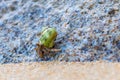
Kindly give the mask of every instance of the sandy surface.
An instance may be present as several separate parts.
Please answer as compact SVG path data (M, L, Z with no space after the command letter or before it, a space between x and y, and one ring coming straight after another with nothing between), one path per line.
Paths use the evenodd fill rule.
M76 62L77 63L71 62L72 63L60 62L48 62L32 63L28 63L12 64L6 64L0 65L0 80L120 80L120 75L119 77L120 71L120 64L118 63L117 63L99 62L101 61L97 62L91 63L88 62L86 63L82 63Z

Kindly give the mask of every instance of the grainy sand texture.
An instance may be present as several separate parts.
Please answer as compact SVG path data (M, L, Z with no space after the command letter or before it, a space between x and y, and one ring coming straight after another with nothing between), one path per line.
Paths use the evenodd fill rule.
M119 65L120 59L120 0L0 0L0 80L120 80L120 63ZM61 52L52 53L48 53L45 57L44 62L35 51L36 45L40 39L40 35L38 35L45 26L56 28L58 34L56 39L57 43L55 43L54 48L61 49Z
M120 60L120 0L0 0L0 63L12 63L27 62L31 62L42 61L42 60L37 54L35 50L36 44L39 40L40 36L36 35L41 31L42 27L47 26L56 28L58 35L56 40L62 39L61 40L61 42L55 44L55 48L60 48L62 51L55 54L57 55L53 56L46 56L46 61L50 61L54 60L61 61L73 61L88 62L93 61L104 60L112 62L119 62Z
M99 62L101 61L97 62L87 62L83 63L77 62L48 62L32 63L28 63L12 64L6 64L0 65L0 80L120 80L120 64L118 63L117 63Z

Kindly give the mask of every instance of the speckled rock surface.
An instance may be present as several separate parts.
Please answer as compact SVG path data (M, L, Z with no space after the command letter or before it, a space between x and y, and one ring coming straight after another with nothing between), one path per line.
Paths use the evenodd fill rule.
M39 36L36 35L41 31L41 30L43 26L48 26L57 28L58 34L57 40L62 38L61 42L56 44L55 47L60 48L63 50L59 53L55 53L58 55L52 57L48 57L48 61L54 60L63 61L82 61L80 62L88 61L105 60L114 62L115 61L120 61L120 1L118 0L9 0L0 0L0 63L17 63L27 61L25 62L37 61L41 61L41 60L34 50L36 44L39 40Z

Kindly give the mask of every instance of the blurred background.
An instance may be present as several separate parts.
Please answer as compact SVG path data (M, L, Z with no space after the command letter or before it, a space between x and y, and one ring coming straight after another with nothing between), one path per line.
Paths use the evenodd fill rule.
M75 61L86 62L102 60L113 62L117 61L118 63L120 60L120 1L118 0L0 0L0 63L14 63L27 62L31 62L42 61L42 60L38 55L35 50L36 44L39 40L40 37L36 35L41 31L42 27L47 26L56 28L56 29L58 33L57 40L62 38L61 42L56 44L55 45L56 48L60 48L62 51L55 54L57 55L53 56L47 56L46 61Z

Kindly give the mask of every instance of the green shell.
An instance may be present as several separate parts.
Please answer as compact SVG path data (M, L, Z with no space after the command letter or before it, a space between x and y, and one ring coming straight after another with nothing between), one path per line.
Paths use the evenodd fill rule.
M40 40L40 44L48 48L52 48L54 45L54 40L55 40L57 36L57 32L55 28L50 28L44 27L41 34Z

